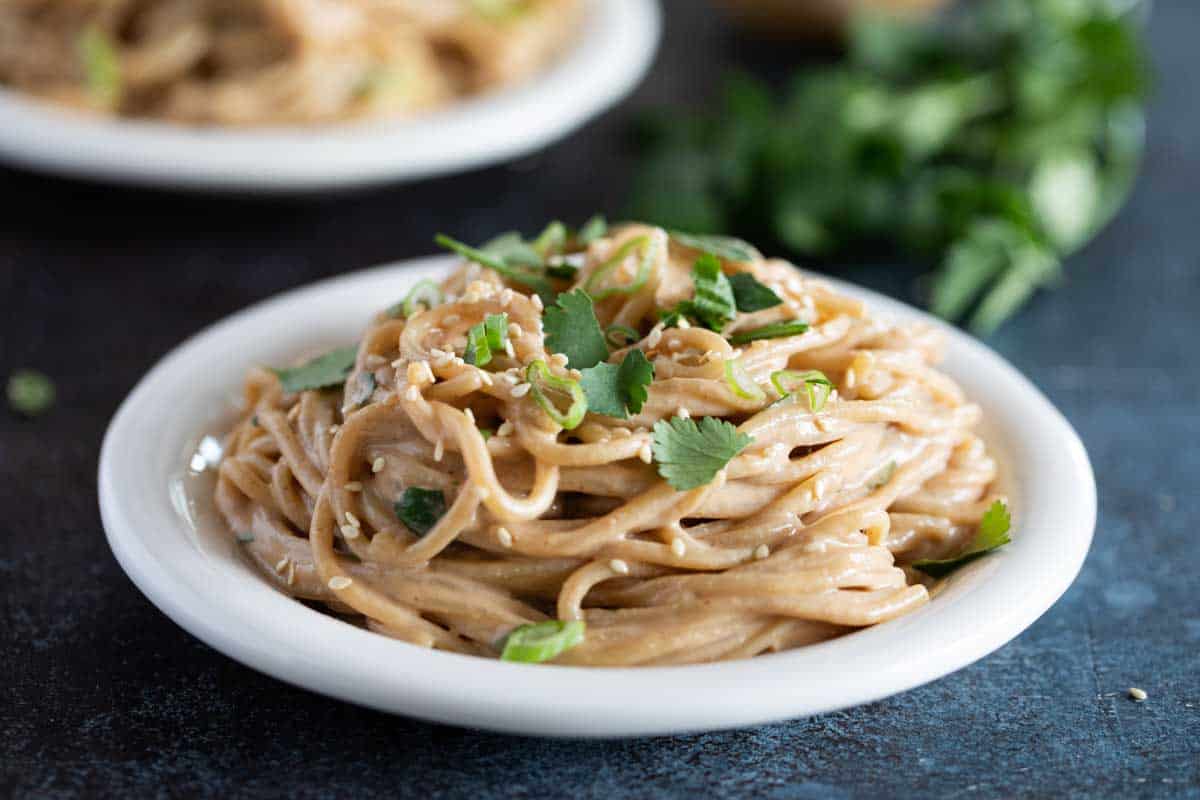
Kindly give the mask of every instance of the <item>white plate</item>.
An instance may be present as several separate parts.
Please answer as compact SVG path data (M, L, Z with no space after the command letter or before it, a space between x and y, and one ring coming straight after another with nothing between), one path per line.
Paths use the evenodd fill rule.
M417 179L500 162L532 152L567 134L629 93L649 68L662 28L656 0L588 0L579 40L563 56L525 84L454 104L436 112L407 119L316 127L260 129L198 128L151 121L115 120L81 114L31 100L16 92L0 90L0 158L16 165L66 175L161 187L260 192L300 191Z
M442 256L359 272L289 292L238 313L183 343L148 373L119 409L106 435L100 460L99 489L103 520L112 549L126 572L151 601L190 633L242 663L299 686L374 708L441 722L529 734L587 736L659 734L750 725L823 712L878 699L941 677L997 649L1035 621L1068 587L1084 561L1097 514L1094 478L1084 448L1069 424L1039 391L999 356L957 329L949 328L946 369L985 410L989 443L998 453L1016 519L1013 544L955 574L930 604L903 618L818 645L743 661L680 667L604 669L515 664L428 650L365 631L304 606L269 587L239 555L227 532L223 532L203 486L185 492L187 458L199 436L221 430L248 366L284 362L307 350L356 340L369 316L422 277L441 277L453 260ZM834 282L842 291L871 301L876 312L931 320L920 311L862 289Z

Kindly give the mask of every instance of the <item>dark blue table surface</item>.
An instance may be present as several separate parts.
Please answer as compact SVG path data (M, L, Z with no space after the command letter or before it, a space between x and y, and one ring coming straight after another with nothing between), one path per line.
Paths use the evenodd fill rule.
M1100 519L1091 553L1077 582L1055 607L1016 640L967 669L896 698L821 717L733 732L614 742L540 741L426 724L337 703L256 674L195 641L153 608L123 575L104 544L93 480L100 436L119 400L158 357L201 326L280 290L352 268L430 251L430 232L446 228L470 240L557 216L579 220L597 209L620 211L631 168L622 136L638 107L702 99L730 63L777 70L788 51L746 43L693 0L668 1L668 36L653 75L631 101L537 158L461 176L362 194L272 202L146 193L0 172L7 209L0 217L0 374L28 364L57 378L61 401L51 415L30 423L0 414L0 796L446 796L887 798L916 795L943 797L1200 797L1200 454L1200 201L1200 2L1157 0L1148 30L1159 75L1144 172L1128 209L1071 263L1065 288L1041 296L990 342L1038 384L1079 429L1093 461L1100 489ZM858 267L846 275L907 298L917 270ZM1130 686L1144 687L1150 699L1135 704L1125 694Z

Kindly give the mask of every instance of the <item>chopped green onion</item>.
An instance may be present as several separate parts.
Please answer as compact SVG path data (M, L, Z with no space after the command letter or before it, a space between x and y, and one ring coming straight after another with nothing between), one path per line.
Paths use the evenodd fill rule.
M93 101L104 107L113 107L119 103L122 90L122 82L120 58L116 48L113 43L103 31L90 25L77 40L77 51L84 70L87 90Z
M538 404L555 423L568 430L575 428L581 423L587 411L587 399L582 387L578 381L553 375L545 361L540 359L530 363L526 370L526 378L531 388L531 393ZM556 399L567 406L565 411L560 411Z
M806 332L809 328L809 324L796 320L791 321L771 323L761 327L745 331L739 331L729 336L730 344L739 345L759 340L794 336Z
M495 435L495 430L491 428L485 427L480 427L478 430L485 442Z
M394 318L401 316L407 318L411 317L423 308L432 309L443 302L443 297L439 286L433 281L429 279L423 279L415 284L401 302L388 309L387 315Z
M488 314L484 322L487 343L493 352L505 351L508 333L508 313Z
M296 367L270 370L277 376L285 393L292 394L307 390L327 388L343 384L356 363L357 345L336 349Z
M6 389L8 402L11 409L18 413L28 417L36 416L48 410L54 403L56 391L53 381L43 373L29 369L22 369L13 373L9 378Z
M649 236L642 236L631 239L621 246L616 253L599 266L588 278L584 285L585 290L596 302L617 294L632 295L643 287L649 277L652 263L652 251ZM629 254L637 248L642 248L637 272L632 281L623 285L615 282L606 286L600 286L622 263Z
M541 257L545 258L550 255L561 253L565 247L568 237L567 227L561 221L552 221L532 243L533 249L538 252Z
M489 344L485 324L481 322L474 325L468 330L466 349L464 353L464 361L470 365L481 367L489 363L492 359L492 350Z
M725 360L725 381L731 392L739 398L758 401L765 399L765 393L749 375L745 370L739 358Z
M608 326L605 330L605 338L609 345L615 348L620 348L637 341L642 337L637 330L628 326L617 324L613 324Z
M820 411L824 406L834 387L833 383L821 372L817 370L802 371L788 370L781 370L772 373L770 380L781 397L788 397L803 388L807 394L811 411L815 413Z
M543 622L519 626L509 633L505 640L500 660L513 662L532 663L541 663L552 659L583 641L585 633L585 622L578 620L551 620Z
M597 214L588 219L580 229L576 237L577 244L582 247L586 247L596 240L603 237L607 234L608 228L607 221L603 215Z

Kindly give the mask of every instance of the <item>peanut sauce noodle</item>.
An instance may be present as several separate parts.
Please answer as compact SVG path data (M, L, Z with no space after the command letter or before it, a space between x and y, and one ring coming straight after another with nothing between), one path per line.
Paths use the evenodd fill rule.
M638 339L611 350L611 364L636 347L655 365L645 406L627 419L590 413L573 430L563 430L532 397L524 368L541 358L559 378L579 377L545 344L543 302L527 288L475 263L462 263L441 285L445 301L404 318L380 312L366 328L344 389L285 394L274 372L256 367L246 377L244 412L226 440L215 500L231 531L242 532L245 553L278 589L391 637L422 646L495 658L512 629L546 620L584 620L584 640L552 660L569 665L662 665L744 658L813 643L901 616L927 603L934 580L909 566L917 559L953 557L966 547L992 500L996 465L972 429L982 414L953 381L937 370L942 336L932 325L892 323L780 259L723 260L725 275L748 272L783 299L776 307L737 315L720 333L695 325L665 328L659 314L693 295L691 271L699 253L658 228L629 223L565 257L580 266L577 276L556 288L583 287L600 268L632 287L636 271L650 265L641 287L595 301L599 324L632 327ZM681 417L726 419L753 440L705 485L682 492L657 473L651 450L654 422ZM445 514L422 536L402 525L393 504L410 487L443 491ZM462 359L470 328L499 312L507 314L509 346L482 369ZM768 376L783 369L820 370L836 386L818 411L801 396L780 398ZM792 319L809 323L806 332L733 346L729 336ZM760 392L749 398L731 389L725 366L734 359Z
M411 114L446 104L459 98L519 82L540 69L568 45L578 27L582 11L580 0L4 0L0 5L0 83L56 103L101 114L155 118L190 124L253 125L314 123Z

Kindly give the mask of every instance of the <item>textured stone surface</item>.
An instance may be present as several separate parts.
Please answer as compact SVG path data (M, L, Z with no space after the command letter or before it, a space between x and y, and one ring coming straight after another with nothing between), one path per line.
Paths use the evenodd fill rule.
M103 541L94 480L100 436L122 396L157 358L203 325L286 288L341 271L431 251L431 232L443 229L471 240L508 227L529 227L552 215L579 220L596 209L618 210L629 174L620 136L638 105L702 97L723 65L752 57L691 0L675 0L659 69L634 100L534 161L363 195L275 202L158 195L0 172L8 207L0 222L0 375L29 364L56 377L61 401L51 416L31 423L0 413L0 794L49 797L93 794L123 797L334 796L484 796L874 798L917 794L950 797L1200 797L1200 571L1197 557L1200 463L1200 253L1200 106L1196 102L1200 8L1193 0L1159 0L1150 31L1161 74L1144 174L1131 205L1097 241L1071 261L1067 288L1041 297L991 342L1041 386L1077 426L1094 461L1100 488L1100 520L1094 547L1078 582L1044 618L1009 645L968 669L899 697L824 717L742 731L623 742L546 742L422 724L329 701L256 674L198 643L151 607L121 573ZM916 271L857 268L848 276L906 297ZM788 55L781 48L754 48L754 65L772 70ZM1135 705L1124 693L1133 684L1149 691L1148 701Z

